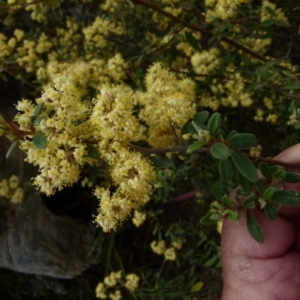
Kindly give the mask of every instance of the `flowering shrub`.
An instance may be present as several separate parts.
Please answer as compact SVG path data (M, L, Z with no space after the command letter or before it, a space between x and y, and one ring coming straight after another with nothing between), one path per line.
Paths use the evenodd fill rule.
M297 192L280 190L282 181L297 182L300 176L293 172L293 166L267 158L298 142L300 85L297 65L299 41L299 20L294 16L298 8L296 0L285 3L218 0L196 1L163 0L151 1L144 0L116 1L67 1L51 0L31 1L15 0L2 4L1 14L6 17L0 37L0 49L1 79L7 80L13 77L34 89L31 98L20 100L16 106L18 111L12 122L0 118L0 133L13 141L7 157L17 144L26 154L26 161L39 167L33 183L39 191L49 196L81 180L83 171L88 166L105 169L105 176L95 185L91 193L99 199L99 206L94 221L105 232L119 229L129 218L140 231L148 224L153 236L143 246L149 254L164 257L159 271L143 269L138 276L135 269L113 272L96 287L97 298L122 299L120 288L125 288L128 297L145 299L150 286L153 297L161 299L195 299L199 296L212 299L218 295L193 266L195 262L210 269L211 274L220 274L218 236L202 225L221 224L225 217L237 222L242 212L247 211L248 232L259 242L263 242L263 233L251 211L255 207L261 208L271 220L275 219L281 204L300 205ZM184 288L178 293L170 283L173 268L165 266L175 261L183 274L175 278ZM185 211L182 217L177 211L169 221L163 219L169 210L166 206ZM235 201L228 196L235 187L239 187ZM110 293L107 288L118 285L117 289ZM264 180L258 177L256 167L264 176ZM122 277L128 271L135 272Z

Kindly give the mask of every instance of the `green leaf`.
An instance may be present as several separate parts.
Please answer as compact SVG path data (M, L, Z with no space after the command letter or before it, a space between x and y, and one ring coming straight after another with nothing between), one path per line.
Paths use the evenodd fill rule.
M232 163L231 162L229 158L225 158L220 160L219 163L218 168L219 166L219 172L221 176L222 179L226 181L230 181L232 177L233 171Z
M207 214L200 219L200 223L203 225L208 226L216 224L219 221L217 220L213 220L210 218L212 215L213 214L209 213Z
M212 185L210 190L213 195L217 200L221 201L222 197L227 194L223 188L221 183L216 183Z
M221 118L221 114L217 112L215 112L209 119L207 126L207 130L213 135L215 135L218 131L219 127L220 128L222 120Z
M194 143L190 146L188 148L186 151L188 153L189 153L193 152L197 150L203 146L203 142L202 141L198 141Z
M10 147L6 154L6 155L7 160L10 156L12 152L16 147L18 145L18 141L17 140L13 142Z
M44 105L43 101L42 103L39 103L36 107L34 111L34 114L31 119L31 121L33 124L38 117L42 111L44 106Z
M194 121L192 121L192 125L193 125L197 133L198 133L202 131L202 128Z
M300 174L293 172L287 172L284 181L291 183L295 183L300 182Z
M292 82L287 84L287 85L283 87L283 89L290 90L296 89L300 89L300 82L296 81L297 82Z
M38 149L44 149L46 147L47 143L46 137L41 133L36 133L33 137L32 141L33 141L34 146Z
M236 212L229 209L228 208L225 212L225 213L229 218L230 220L234 221L238 221L239 219L239 214Z
M275 188L272 186L268 187L264 192L263 195L264 199L268 200L272 198L275 192Z
M169 158L165 158L154 156L150 156L149 158L152 162L155 167L160 168L175 168L175 166L174 162L170 159Z
M222 205L227 208L231 209L232 207L232 202L230 198L226 195L224 195L221 200Z
M230 153L229 148L227 146L222 143L216 143L210 148L210 152L213 157L219 159L224 159L228 157Z
M272 175L272 178L277 180L284 179L285 179L286 175L286 172L283 170L277 169L279 170L275 171Z
M196 123L198 123L202 124L206 122L209 116L209 112L205 111L203 111L201 112L196 114L193 119Z
M191 287L190 292L195 293L193 292L198 292L203 288L204 284L204 282L200 281L198 282Z
M269 178L271 177L271 173L268 168L267 164L263 162L261 162L258 164L258 168L263 176Z
M253 188L254 184L254 183L250 181L246 178L241 173L237 171L236 174L236 180L237 182L242 188L245 192L251 192Z
M193 135L196 134L197 136L198 133L194 126L193 127L193 123L191 122L190 122L187 127L189 133Z
M272 200L277 203L284 205L300 205L300 193L299 191L287 190L277 190L279 191L275 191L274 196L273 194Z
M233 152L231 155L233 162L236 167L241 174L250 181L252 182L256 182L258 179L257 171L255 167L248 157L247 157L243 154L239 152Z
M256 207L256 203L258 199L254 194L252 194L246 198L243 202L243 206L247 209L252 209Z
M264 183L265 182L261 179L260 179L255 182L255 186L260 194L263 195L266 189Z
M219 213L215 213L211 214L210 218L211 220L218 221L222 219L224 217Z
M260 23L260 26L266 28L271 26L275 24L276 20L274 19L268 19Z
M6 136L10 141L14 141L18 138L17 137L15 134L11 133L7 133Z
M60 6L60 1L58 0L42 0L43 5L45 5L49 7L53 7L55 8Z
M254 216L251 211L247 210L247 228L251 236L259 243L263 243L264 239L263 232L255 217Z
M277 219L278 215L278 209L271 203L267 203L264 207L264 211L267 216L270 220L274 220Z
M233 130L228 134L227 139L228 139L237 134L239 133L235 130Z
M190 120L186 122L183 126L181 130L181 135L188 134L189 132L188 127L191 122L191 118Z
M188 44L194 49L199 52L201 51L200 47L199 46L199 41L197 41L197 39L193 36L194 35L188 32L185 32L185 38Z
M86 156L93 159L97 160L101 159L100 158L98 151L94 146L87 144L86 147L87 152Z
M247 149L255 146L256 144L256 138L254 134L246 133L238 133L231 136L227 139L227 142L229 146L239 148L243 148Z

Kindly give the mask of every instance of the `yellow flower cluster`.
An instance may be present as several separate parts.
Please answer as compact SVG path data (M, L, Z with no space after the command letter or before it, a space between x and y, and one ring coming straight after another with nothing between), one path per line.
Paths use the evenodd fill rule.
M138 288L140 279L139 276L133 273L127 274L125 277L125 284L122 278L121 270L117 272L111 272L110 275L109 275L105 277L103 282L98 283L98 284L96 288L96 297L100 299L106 299L108 298L112 300L117 300L122 299L122 295L120 290L118 288L122 286L124 286L128 291L133 292ZM109 293L107 289L115 287L115 289L114 293L110 292ZM116 285L119 284L119 286Z
M0 182L0 197L4 197L4 198L8 199L14 204L22 203L23 201L23 196L24 192L22 188L20 187L19 186L19 179L16 175L12 175L8 180L3 178Z
M23 1L28 5L25 6L25 10L30 11L31 11L31 15L30 15L32 20L39 22L41 22L45 20L45 15L43 9L41 5L41 3L37 3L31 0L27 0Z
M163 67L161 63L156 63L148 69L145 81L147 90L147 93L136 93L137 101L142 107L139 117L146 122L149 127L148 136L147 140L150 145L156 148L170 147L174 146L175 140L174 129L179 135L179 130L195 113L195 83L191 80L186 78L184 79L178 80L175 75Z
M106 38L110 32L120 35L124 34L124 27L113 23L113 22L104 19L98 16L94 21L92 25L87 27L83 29L83 33L85 38L85 46L89 49L94 50L95 46L97 48L102 48L106 46L108 42L107 42Z
M236 10L240 4L249 2L249 0L206 0L205 3L206 7L208 7L206 15L206 21L209 23L213 22L216 19L226 20L231 18L235 16L236 14Z
M132 220L132 221L136 227L138 227L142 225L145 221L147 216L147 214L143 212L141 212L138 210L134 210L134 214Z
M156 12L154 12L152 16L152 19L156 24L160 30L164 30L167 29L171 22L171 20L167 17L163 16L160 14ZM177 8L173 6L175 5L171 5L164 8L164 10L174 16L179 17L182 13L183 12L182 8Z
M299 109L294 109L294 110L290 116L289 117L289 122L288 120L287 125L294 125L299 121L300 111Z
M257 145L257 146L250 148L250 154L257 157L261 156L262 147L261 145Z
M245 85L244 79L242 76L231 64L227 69L226 79L213 79L210 88L213 94L213 96L207 93L201 96L200 105L204 107L208 107L214 110L218 109L220 105L227 107L236 107L240 105L244 107L248 107L253 104L253 100L251 97L251 93L244 93Z
M166 248L166 244L164 240L160 240L162 241L153 241L150 245L151 248L153 252L159 255L163 255L165 256L165 260L172 260L170 261L176 260L176 249L180 250L182 247L182 242L183 241L179 240L172 242L172 246L168 248Z
M197 52L191 57L191 63L196 74L202 75L206 75L211 73L213 71L220 66L220 61L221 61L219 57L219 50L215 48L212 48L208 50L208 51L204 50L200 52L201 53Z
M101 144L101 153L107 161L111 167L111 174L114 184L118 188L112 196L109 190L99 187L95 188L95 195L101 200L99 209L99 213L95 221L102 227L105 232L116 228L120 221L124 221L131 213L133 209L137 209L142 206L143 206L149 201L152 190L152 186L149 183L154 176L154 170L150 163L139 153L131 151L124 147L119 143L115 142L111 143Z
M166 147L174 144L174 130L178 133L183 124L195 114L194 96L195 85L193 81L186 79L178 80L175 75L157 63L150 68L146 77L147 92L136 92L126 85L120 82L125 75L126 62L117 54L106 62L94 60L90 62L77 61L71 64L60 64L53 62L47 65L46 75L50 80L41 98L36 100L38 104L43 104L43 109L37 120L32 125L32 117L36 108L34 104L27 100L20 101L17 106L19 112L14 118L19 124L21 130L32 132L31 137L36 132L44 135L47 141L45 149L37 149L30 139L26 138L21 142L21 147L27 154L26 160L35 165L39 166L40 172L35 178L34 183L40 190L48 195L76 182L79 178L81 166L86 163L95 163L92 159L87 156L87 145L93 145L110 167L111 177L116 190L112 196L109 190L97 186L94 193L101 201L96 222L102 226L105 231L113 229L130 215L134 209L138 209L149 201L153 189L150 182L154 177L154 169L148 160L140 154L129 149L129 143L134 141L145 140L151 145L158 147ZM81 101L91 88L99 91L93 101L89 100ZM141 105L139 119L134 113L134 105ZM149 127L147 132L145 127L141 126L140 119L146 122ZM141 218L137 222L137 212L134 218L137 224L141 222ZM119 85L113 85L112 82L119 81Z
M261 15L261 22L263 22L269 19L274 19L279 23L281 23L288 24L288 20L281 8L277 8L275 4L267 0L263 0L262 2ZM274 12L272 14L270 11L270 10Z
M16 38L10 38L7 42L7 38L4 34L0 33L0 58L3 58L10 55L14 49L16 45Z
M139 280L140 280L139 276L133 273L126 275L126 279L125 286L129 291L133 292L138 288L139 284Z

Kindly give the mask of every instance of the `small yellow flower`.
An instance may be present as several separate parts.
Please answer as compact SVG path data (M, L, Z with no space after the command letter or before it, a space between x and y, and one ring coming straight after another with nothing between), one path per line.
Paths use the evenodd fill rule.
M106 299L107 297L105 293L105 287L104 283L101 282L97 285L96 290L96 297L102 299Z
M165 258L166 260L170 260L172 261L176 259L176 252L174 247L173 247L166 249L166 251L164 252Z
M133 273L126 275L126 280L125 287L132 292L136 290L138 288L139 284L139 280L140 280L139 276Z
M163 241L156 242L158 241L154 241L150 244L152 251L153 249L153 252L160 255L165 253L166 249L165 241L161 240Z

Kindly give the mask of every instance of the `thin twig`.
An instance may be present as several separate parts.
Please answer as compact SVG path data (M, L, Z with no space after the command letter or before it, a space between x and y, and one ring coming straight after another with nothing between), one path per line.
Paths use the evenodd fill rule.
M194 191L192 191L182 194L179 195L170 199L168 202L179 202L192 198L196 196L197 192L195 189Z
M171 148L151 149L138 146L131 144L131 148L142 153L146 155L157 154L161 154L177 152L186 152L186 151L190 145L179 146ZM244 153L244 155L251 159L252 160L263 162L274 165L279 165L288 168L300 168L300 164L295 164L281 161L270 158L259 157ZM200 148L194 151L195 152L206 153L210 153L210 148Z
M196 31L200 32L209 36L214 36L214 34L210 31L197 26L191 24L182 19L175 16L160 8L156 5L148 1L142 0L132 0L132 2L142 5L160 13L173 20L185 26L186 27ZM267 62L268 62L268 59L261 55L242 45L235 41L221 35L220 39L225 42L241 50L262 61Z

